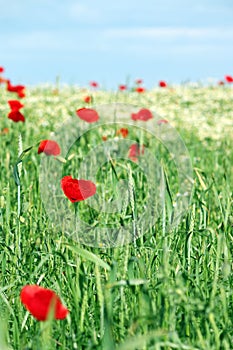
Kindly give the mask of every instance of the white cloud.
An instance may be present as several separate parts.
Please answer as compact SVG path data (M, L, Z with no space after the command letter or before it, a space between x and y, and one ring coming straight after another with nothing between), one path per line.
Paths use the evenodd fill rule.
M170 54L207 54L213 53L217 51L221 52L232 51L233 31L233 27L227 28L201 28L161 27L150 28L144 27L139 27L135 28L114 28L98 30L77 30L76 32L68 30L41 30L24 33L13 33L6 35L0 34L0 40L3 52L10 55L12 52L32 55L36 54L41 55L55 54L63 57L71 55L83 55L96 53L98 55L102 53L126 55L130 55L135 54L139 56L147 55L159 57Z
M90 46L88 42L86 43L83 39L83 33L77 33L73 35L70 35L70 32L61 31L41 30L24 33L15 33L6 35L0 34L0 40L2 47L3 51L10 51L14 50L19 51L27 51L39 52L45 54L51 52L57 52L59 51L65 54L66 50L72 51L83 50L87 50Z
M186 39L193 38L201 39L205 38L210 39L223 38L233 38L233 27L227 28L200 28L178 27L137 27L135 28L121 28L111 29L105 32L106 38L125 39L176 39L182 38Z
M77 3L72 3L68 9L68 15L72 18L79 21L80 22L90 23L97 22L101 17L101 16L97 8L93 6L89 6L84 4L79 3L75 2Z
M57 49L62 46L60 44L58 36L53 33L46 31L31 31L33 32L25 33L20 33L8 34L6 38L6 36L2 38L2 43L5 49L17 49L15 50L22 49L20 50L29 49L33 50L36 49L49 49L47 50L53 49Z

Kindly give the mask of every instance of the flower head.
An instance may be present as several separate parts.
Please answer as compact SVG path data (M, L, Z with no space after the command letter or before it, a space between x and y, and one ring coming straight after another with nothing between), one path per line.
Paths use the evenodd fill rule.
M137 85L141 85L143 82L143 80L141 79L136 79L135 82Z
M63 191L65 195L72 203L82 201L92 196L96 193L96 187L94 183L88 180L86 180L80 179L80 180L72 178L71 176L64 176L61 180L61 188Z
M38 150L38 154L42 153L42 152L46 154L48 156L52 156L50 155L56 156L60 154L60 148L57 142L52 140L42 140L39 145Z
M10 80L6 80L7 86L7 91L12 92L16 92L20 98L25 97L25 86L21 85L15 85L15 86L11 84Z
M24 107L24 106L20 101L16 100L9 100L8 103L11 109L11 111L17 111Z
M138 159L139 156L144 154L144 145L141 146L137 143L130 145L128 156L131 160L135 162L139 160Z
M119 85L118 89L121 91L123 91L127 90L127 86L123 84Z
M4 135L9 133L9 128L6 127L2 129L0 133L0 134Z
M140 87L135 88L135 91L139 93L144 93L146 91L144 87L138 86Z
M228 83L233 83L233 77L229 75L227 75L226 74L225 79Z
M159 81L159 86L163 88L167 87L167 83L164 81Z
M98 82L94 81L90 81L89 84L90 86L94 88L98 88L99 86Z
M93 109L87 108L82 108L77 110L76 109L76 113L79 118L89 123L92 123L98 121L99 117L98 113Z
M132 120L136 121L137 120L146 121L153 118L153 114L152 113L149 109L143 108L136 113L132 113L131 116Z
M8 118L14 121L15 122L21 122L19 121L25 122L25 119L23 115L20 111L16 110L17 111L12 111L8 113Z
M67 308L62 304L60 299L53 290L48 289L41 287L37 285L27 285L22 288L20 295L20 298L22 303L31 314L39 321L46 321L51 311L54 311L54 318L58 320L62 320L67 316L69 312Z
M6 79L0 76L0 84L6 83L8 81Z
M88 95L89 96L85 96L83 99L85 103L91 103L92 101L92 96Z
M16 100L9 100L8 103L11 109L11 110L8 114L8 118L14 121L14 122L18 122L20 121L25 122L25 119L23 115L19 110L25 106L18 101Z
M123 138L126 138L127 137L129 132L127 128L122 128L118 130L117 130L116 134L119 135L121 134Z

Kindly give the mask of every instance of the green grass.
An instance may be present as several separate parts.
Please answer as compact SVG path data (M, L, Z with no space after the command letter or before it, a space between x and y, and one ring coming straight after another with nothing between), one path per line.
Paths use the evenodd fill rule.
M225 350L232 349L233 339L233 279L232 268L233 240L232 185L233 184L232 89L227 87L203 87L179 86L172 89L156 89L140 95L133 92L121 93L102 91L93 93L95 106L117 102L150 108L172 124L180 134L188 150L192 162L194 183L189 208L178 226L168 231L165 221L169 219L172 200L166 192L165 213L161 210L153 223L143 228L143 235L122 247L89 247L78 243L48 218L48 211L41 199L39 180L41 155L37 154L38 141L49 137L51 131L55 131L68 118L74 118L81 129L83 124L75 115L75 110L84 106L82 99L89 92L73 87L64 87L57 93L52 86L27 89L27 97L23 100L26 123L14 123L7 118L8 108L7 101L15 97L1 89L0 101L1 129L9 127L9 133L0 135L1 144L0 153L1 168L0 211L0 349L29 350L70 349L139 350L202 349ZM107 203L114 203L123 210L119 213L101 213L84 203L79 203L78 209L83 220L98 232L98 227L127 225L130 236L135 228L133 224L144 211L150 184L136 163L114 158L99 168L97 189ZM40 323L26 312L19 299L20 290L24 285L36 283L56 291L70 311L69 317L62 321ZM106 125L95 130L78 141L69 152L72 157L64 164L50 158L49 169L60 163L64 175L70 173L78 177L80 162L96 144L103 145L102 137L105 133L111 141L115 138L115 128ZM159 161L164 161L172 197L177 191L177 172L170 158L148 134L142 134L132 126L131 135L152 149ZM21 213L18 218L17 188L13 175L13 168L18 159L20 134L22 138L22 149L35 145L23 158L20 182ZM128 201L124 202L121 190L117 186L120 180L128 182ZM64 203L73 215L75 207L64 198ZM58 198L57 206L63 203Z

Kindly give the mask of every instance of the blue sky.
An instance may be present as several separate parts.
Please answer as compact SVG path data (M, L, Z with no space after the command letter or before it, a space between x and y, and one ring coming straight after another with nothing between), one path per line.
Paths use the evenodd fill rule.
M5 75L11 79L13 83L37 84L44 82L54 82L57 75L62 82L80 85L87 85L90 80L96 80L107 88L113 88L122 83L129 77L133 82L135 78L143 78L147 87L156 86L159 80L166 80L171 84L190 80L194 81L205 80L210 77L220 79L226 74L233 74L233 0L118 0L114 1L104 0L42 0L38 1L26 0L0 0L0 66L4 66L6 70Z

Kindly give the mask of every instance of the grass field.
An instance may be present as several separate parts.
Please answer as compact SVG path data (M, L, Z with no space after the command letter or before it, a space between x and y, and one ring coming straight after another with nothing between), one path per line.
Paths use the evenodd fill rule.
M182 349L225 350L233 349L233 276L232 272L233 236L232 189L233 181L233 101L232 88L228 86L207 87L186 85L163 89L159 88L140 94L133 92L90 91L72 86L47 86L27 88L27 96L21 100L26 123L15 123L7 118L9 111L8 100L16 98L2 88L0 92L0 114L1 118L0 137L1 182L0 197L0 275L0 350L47 350L51 349L158 350ZM168 155L158 154L159 146L154 138L140 132L133 126L129 127L130 137L149 147L164 165L168 175L164 207L151 225L141 227L140 237L125 245L116 247L93 247L76 242L50 219L41 195L39 180L41 171L40 162L47 159L45 154L36 154L40 140L51 138L49 133L58 129L67 118L75 120L81 131L84 124L75 114L76 108L91 107L115 102L149 108L171 124L178 133L186 146L192 163L193 173L192 197L187 209L179 224L169 229L167 223L172 214L172 200L179 189L177 185L177 170ZM97 177L97 189L109 204L118 197L115 192L118 178L129 181L129 198L124 208L124 214L105 214L89 208L86 201L79 203L79 212L84 221L94 225L96 231L106 225L117 227L119 221L130 226L133 222L140 226L136 218L148 209L145 204L151 185L138 167L139 163L125 159L114 161L114 153L112 161L104 164ZM38 322L26 311L19 298L22 287L28 284L37 284L56 291L70 312L66 320ZM109 146L101 138L105 136L116 141L121 137L115 138L115 127L107 124L115 119L113 115L103 118L104 125L83 136L69 151L70 161L64 164L50 157L50 161L63 166L63 175L79 176L79 164L97 144ZM21 152L31 146L35 146L25 155L21 164L20 189L20 209L17 189L13 175L13 168ZM86 105L82 99L91 92L93 99L92 104ZM73 213L77 209L64 197L67 207Z

